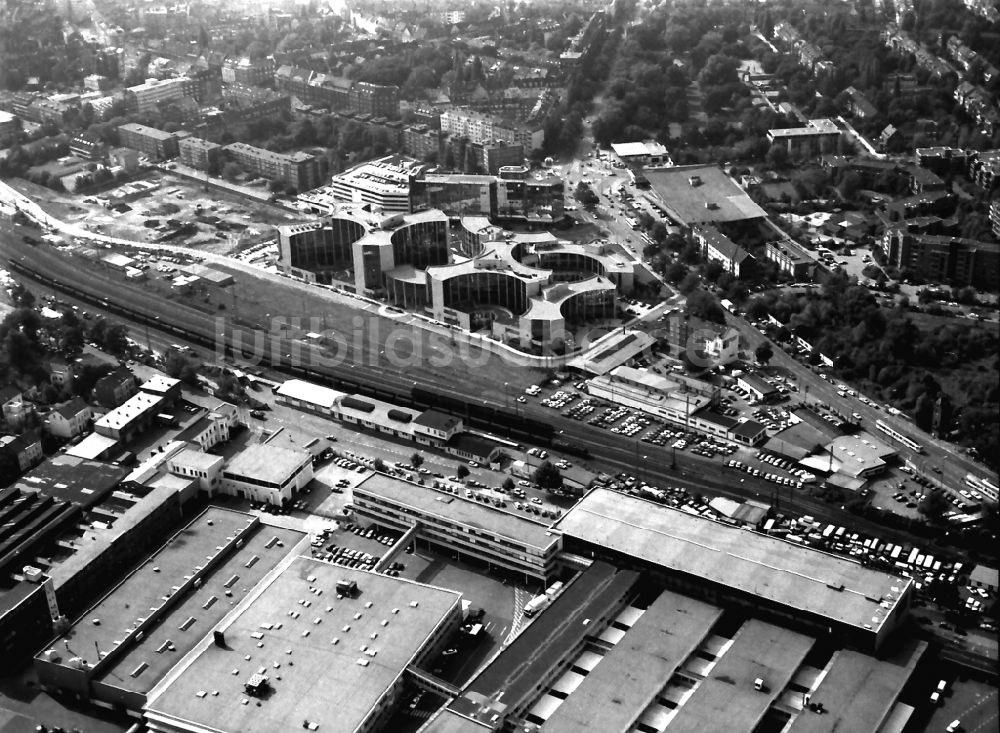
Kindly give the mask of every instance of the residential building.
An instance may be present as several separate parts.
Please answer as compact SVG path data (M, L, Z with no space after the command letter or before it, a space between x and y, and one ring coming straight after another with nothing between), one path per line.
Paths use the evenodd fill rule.
M37 430L25 432L17 436L5 435L0 436L0 452L11 456L17 463L21 474L39 463L43 457L41 439Z
M93 416L93 408L78 396L58 406L48 414L47 422L48 428L52 435L68 440L82 434L88 426Z
M958 286L971 286L985 290L995 290L1000 288L1000 242L983 242L952 236L912 234L903 227L889 227L883 235L880 245L890 265L907 270L927 281L947 283Z
M199 137L190 136L180 140L178 144L178 150L181 162L185 165L195 169L204 171L210 175L217 175L221 172L223 157L223 146Z
M283 65L274 72L275 88L280 92L295 96L303 103L328 109L335 112L351 110L359 113L395 119L399 117L399 88L391 85L383 86L320 73L305 68Z
M25 390L12 384L0 389L0 405L5 423L9 429L17 431L24 426L29 416L33 415L35 411L34 403L28 399Z
M989 214L991 225L991 229L994 237L1000 240L1000 198L995 198L990 202Z
M969 163L969 152L963 149L948 147L931 147L927 148L917 148L915 154L917 165L941 176L946 176L954 173L967 171Z
M755 260L749 252L735 243L715 228L707 225L692 228L692 236L699 245L702 251L702 256L709 261L719 262L727 272L737 278L749 276L754 268Z
M223 64L221 70L221 79L223 83L256 86L269 86L273 83L276 67L274 57L266 57L251 61L247 56L237 59L227 59Z
M399 117L399 88L395 86L385 86L356 81L351 86L349 93L349 106L360 113L391 118Z
M178 135L136 123L128 123L118 127L119 138L122 146L136 150L153 160L165 160L177 157L179 153L179 140Z
M441 130L454 135L467 138L473 143L480 144L499 141L509 144L519 144L529 151L541 147L544 139L544 132L540 125L531 125L503 119L491 115L463 109L451 109L442 113L440 118Z
M198 94L198 83L194 80L187 77L178 77L165 79L148 79L142 84L126 88L125 93L126 110L133 112L145 113L157 111L158 104L179 100L184 97L196 98Z
M800 157L830 152L834 150L841 136L841 131L833 121L828 119L814 119L809 121L806 126L796 128L770 129L767 134L769 143L785 145L789 155Z
M0 110L0 147L7 147L17 142L20 138L22 127L20 118L8 112Z
M93 399L101 406L107 408L116 408L138 392L138 384L132 371L123 366L116 369L96 382L93 393Z
M847 88L844 92L847 98L847 107L849 112L855 117L859 119L869 119L877 116L878 111L874 104L859 90L852 86Z
M227 157L235 161L247 172L267 179L280 181L299 192L309 191L323 184L326 173L326 159L299 151L291 153L283 154L252 146L245 143L233 143L223 147Z
M56 357L49 360L49 382L64 391L72 391L74 382L76 369L74 362L66 360L60 357Z
M968 174L971 180L984 190L991 190L995 181L1000 180L1000 150L991 150L989 151L979 151L972 154L969 159Z

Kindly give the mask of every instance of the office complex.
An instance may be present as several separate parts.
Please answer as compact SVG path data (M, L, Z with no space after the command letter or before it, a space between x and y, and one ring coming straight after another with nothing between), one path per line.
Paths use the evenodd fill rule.
M412 539L424 542L429 546L457 552L461 558L514 574L521 574L527 580L545 582L554 575L556 558L560 545L559 538L549 530L547 523L531 518L511 508L503 508L466 497L464 492L453 493L376 473L359 484L353 491L355 512L378 525L406 533L413 531Z
M494 227L482 216L461 219L462 258L449 252L449 219L440 211L426 210L416 214L379 215L363 209L346 207L339 213L312 224L278 227L281 269L298 277L322 283L344 283L359 293L384 298L389 302L411 310L432 314L436 318L469 330L488 329L495 337L548 348L564 337L567 330L582 324L612 320L616 313L616 292L629 293L634 289L635 265L605 242L580 244L563 241L549 234L517 234Z

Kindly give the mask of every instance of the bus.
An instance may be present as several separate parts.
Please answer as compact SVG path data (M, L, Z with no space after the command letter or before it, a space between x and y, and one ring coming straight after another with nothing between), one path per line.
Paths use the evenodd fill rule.
M901 444L919 454L923 454L925 451L923 446L897 431L882 420L876 420L876 428Z

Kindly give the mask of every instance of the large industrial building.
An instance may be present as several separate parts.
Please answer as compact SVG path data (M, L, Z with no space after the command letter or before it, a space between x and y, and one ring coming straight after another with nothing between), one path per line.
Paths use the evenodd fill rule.
M216 635L204 635L184 664L151 691L144 715L149 729L162 733L190 732L267 733L307 729L330 733L363 733L380 730L406 689L407 675L450 643L462 617L461 593L378 574L353 570L298 556L261 581L248 603L241 604L215 629ZM357 590L342 590L353 583Z
M866 650L877 650L907 615L914 581L864 567L859 563L716 522L638 498L599 488L589 493L554 526L562 533L563 549L581 555L609 560L620 566L641 569L664 584L721 605L743 609L747 612L833 638Z
M549 348L575 326L611 321L617 316L617 294L633 292L637 266L605 242L569 243L546 233L515 234L491 225L485 217L465 217L460 224L461 255L451 251L449 218L440 211L387 215L352 207L314 223L279 227L280 266L285 272L310 281L345 284L361 295L384 298L390 303L468 330L488 329L493 337L527 347Z
M914 709L899 699L927 648L927 643L904 639L878 658L862 653L828 647L815 638L760 620L727 613L718 605L659 588L634 572L595 561L556 595L550 606L493 658L421 728L421 733L490 733L503 730L530 733L748 733L764 730L870 733L900 729Z
M681 226L760 219L765 218L766 212L751 199L720 167L713 165L688 165L645 171L645 175L671 219Z
M34 659L40 682L47 688L67 692L108 707L121 707L138 714L154 686L217 624L295 549L305 537L304 533L262 525L258 517L212 506L192 521L92 607L62 636Z

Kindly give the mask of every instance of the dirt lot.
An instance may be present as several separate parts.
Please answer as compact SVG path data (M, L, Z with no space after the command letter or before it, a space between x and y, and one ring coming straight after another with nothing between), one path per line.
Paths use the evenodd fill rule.
M13 182L18 188L34 198L51 213L67 221L86 226L105 235L152 242L165 233L154 229L170 220L194 224L196 232L164 240L170 243L222 254L232 254L274 237L274 226L300 220L301 216L262 202L251 202L217 189L208 192L195 181L154 171L136 180L156 184L157 188L150 193L122 203L122 212L98 203L109 198L112 190L86 195L60 194L48 189L18 180Z

